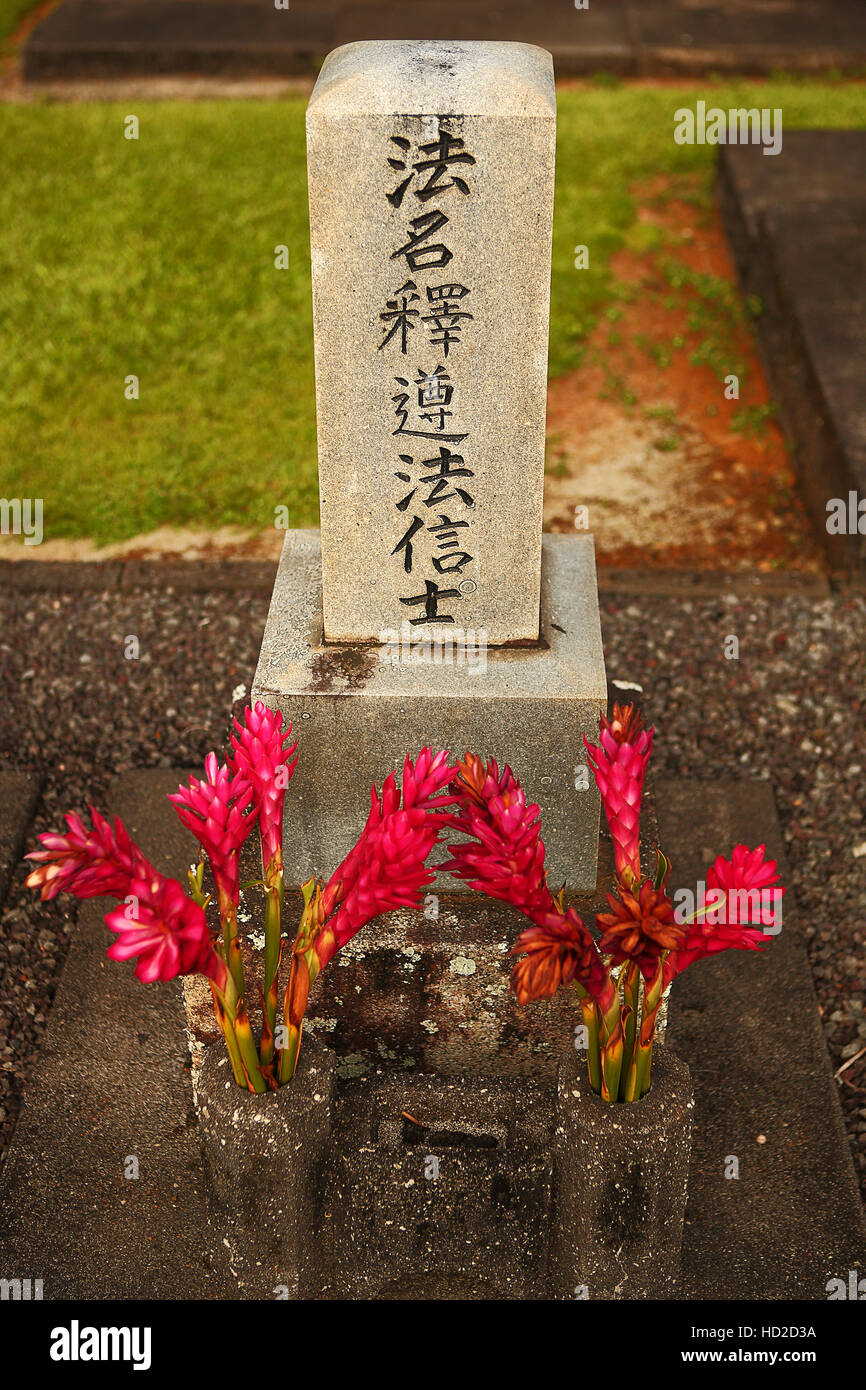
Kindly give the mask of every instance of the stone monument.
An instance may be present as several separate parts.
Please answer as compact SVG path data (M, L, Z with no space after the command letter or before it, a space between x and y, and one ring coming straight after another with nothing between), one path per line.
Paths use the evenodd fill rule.
M289 797L284 855L289 881L328 875L351 847L368 811L370 788L425 744L509 760L531 798L542 804L551 883L591 890L595 886L600 802L585 763L582 734L595 735L606 692L592 537L541 535L556 114L552 59L543 49L519 43L397 41L347 44L326 59L308 106L307 131L321 518L321 531L290 531L285 539L252 695L282 712L300 737L300 757Z

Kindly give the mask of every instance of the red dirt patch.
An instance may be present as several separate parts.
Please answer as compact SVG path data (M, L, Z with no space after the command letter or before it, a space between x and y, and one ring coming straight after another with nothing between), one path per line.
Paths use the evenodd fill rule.
M717 210L670 195L662 179L639 189L638 241L656 242L649 251L622 250L612 261L618 294L591 336L583 366L550 384L548 403L548 469L545 486L545 529L561 531L575 527L575 507L586 506L600 563L613 566L648 565L672 568L822 569L822 556L799 493L780 429L766 411L771 399L748 319L740 306L735 272ZM739 375L739 399L725 400L723 375ZM738 419L746 428L731 428Z

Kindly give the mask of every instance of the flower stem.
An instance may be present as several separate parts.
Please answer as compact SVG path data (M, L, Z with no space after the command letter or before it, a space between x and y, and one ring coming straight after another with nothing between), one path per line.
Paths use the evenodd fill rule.
M214 996L225 1016L225 1025L219 1011L215 1008L216 1015L225 1036L236 1079L250 1090L260 1093L266 1090L266 1083L262 1075L260 1061L242 998L238 994L233 976L229 973L226 978L225 991L214 988ZM241 1075L236 1074L238 1061L241 1068Z
M618 1098L621 1071L623 1063L624 1045L620 1000L618 992L611 980L602 1002L598 1005L601 1016L600 1038L601 1082L600 1094L605 1101L612 1102Z
M237 1041L225 1003L225 999L212 980L211 985L215 1018L223 1033L235 1080L238 1085L246 1087L247 1083L246 1075Z
M652 1053L656 1022L663 992L663 969L660 963L655 975L644 987L644 1004L639 1037L636 1052L636 1061L637 1077L634 1099L641 1099L650 1089Z
M589 1081L592 1089L598 1095L601 1090L601 1063L599 1039L599 1015L594 1001L579 983L576 986L580 1001L584 1025L587 1031L587 1068Z
M264 1010L265 1020L262 1038L262 1065L267 1067L273 1059L277 998L277 981L281 952L281 916L283 892L283 879L281 869L278 876L272 882L269 875L266 895L264 972Z
M623 987L624 1007L624 1060L620 1084L620 1098L624 1101L634 1100L635 1096L636 1065L635 1046L641 994L641 977L638 966L633 960L628 962L624 974Z

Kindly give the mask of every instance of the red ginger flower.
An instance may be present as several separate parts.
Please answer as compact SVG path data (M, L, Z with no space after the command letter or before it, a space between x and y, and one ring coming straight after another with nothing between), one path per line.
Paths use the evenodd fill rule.
M178 792L169 796L176 808L180 819L194 834L208 854L219 898L221 913L230 908L236 912L239 899L239 871L238 852L255 824L256 814L243 815L253 798L253 788L243 775L231 777L228 764L219 765L215 753L211 752L205 760L206 781L191 777L188 788L179 787Z
M544 865L545 853L537 804L526 805L526 796L509 766L500 773L496 760L491 758L486 767L478 756L468 752L459 765L460 814L454 819L454 827L472 838L471 842L448 845L453 858L442 866L480 892L516 906L536 924L522 933L511 953L527 957L515 966L511 980L520 1004L534 998L550 997L560 985L576 979L596 998L603 994L607 978L590 932L574 909L565 912L549 891Z
M778 925L775 905L770 906L766 890L772 889L774 905L785 890L780 886L776 860L765 859L766 847L762 844L753 851L741 843L735 847L730 859L719 856L707 872L707 890L720 890L725 896L714 905L708 904L706 915L685 927L685 936L681 947L665 963L665 984L698 959L729 949L759 950L767 943L764 932L750 924L758 922L768 927Z
M282 826L285 791L297 763L297 741L290 744L292 723L284 731L281 711L271 710L259 700L253 709L245 708L243 723L234 721L237 734L231 737L232 755L228 763L236 776L248 782L252 789L253 806L257 812L266 869L271 863L280 868L282 861Z
M112 826L92 807L93 829L88 831L76 814L67 814L68 834L48 832L38 836L44 848L26 856L38 866L28 877L26 886L39 888L43 901L65 891L82 900L102 895L133 900L106 915L105 921L120 937L107 951L109 957L120 960L140 956L135 973L141 980L170 979L178 974L203 973L219 981L225 967L213 951L204 911L186 895L180 883L160 874L132 840L119 817Z
M752 850L742 843L734 848L730 859L719 856L707 871L707 888L724 892L725 902L723 907L728 925L757 921L766 926L776 925L776 906L784 890L779 884L777 861L766 859L766 848L763 844Z
M438 795L454 778L446 750L433 755L429 748L423 748L414 765L408 757L404 764L401 793L393 773L383 783L381 799L373 785L370 814L360 838L323 889L312 880L304 886L305 910L293 950L292 966L284 1003L284 1016L289 1031L287 1044L280 1057L280 1076L285 1082L294 1074L310 986L335 953L376 915L401 907L419 907L421 890L433 880L434 872L425 863L442 830L454 817L442 808L453 803L454 797Z
M500 772L496 760L491 758L486 766L477 755L468 752L458 764L459 815L454 819L454 827L477 841L448 845L453 858L441 867L469 883L471 887L492 897L512 903L530 916L535 912L545 913L555 909L554 900L547 884L544 866L545 853L537 804L526 805L525 793L508 765Z
M440 808L452 804L454 797L437 795L454 777L447 750L434 754L425 747L414 764L407 757L402 776L402 798L393 772L384 782L380 799L375 785L372 789L370 814L358 842L330 878L323 892L321 915L324 921L334 906L339 906L336 915L320 931L314 943L320 969L369 920L395 908L420 906L419 892L433 881L436 872L425 864L443 829L454 817Z
M636 887L640 880L640 842L639 821L643 784L647 765L651 754L654 729L644 730L641 716L632 703L624 706L614 703L612 717L602 715L600 719L600 746L595 746L584 740L614 844L617 877L629 888Z
M179 881L156 875L152 878L129 881L127 894L133 901L106 914L106 923L119 937L107 950L107 957L120 961L138 956L135 973L141 981L170 980L179 975L201 973L213 979L220 987L224 987L226 973L224 964L213 950L204 910L187 896Z
M597 915L597 925L605 930L600 945L601 951L611 956L611 965L616 966L629 959L635 961L646 980L652 979L665 952L677 948L683 941L686 929L676 921L673 906L663 887L656 888L646 879L636 894L621 886L621 899L608 892L606 896L612 912Z
M577 912L573 908L564 914L556 909L548 915L548 920L524 929L511 953L524 956L515 966L512 973L512 987L520 1005L535 999L552 997L560 987L578 979L592 994L601 996L602 969L594 942Z
M26 886L40 889L41 900L54 899L62 890L82 899L104 895L120 898L126 895L131 878L143 878L156 873L136 844L132 841L120 818L115 818L114 827L91 806L92 830L88 830L76 814L66 814L68 833L46 832L37 837L44 848L30 853L25 857L38 865L27 878Z

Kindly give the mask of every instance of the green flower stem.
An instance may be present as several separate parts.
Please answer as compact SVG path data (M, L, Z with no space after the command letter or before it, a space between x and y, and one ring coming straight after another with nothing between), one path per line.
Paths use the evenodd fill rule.
M601 1088L600 1093L603 1099L609 1102L617 1101L624 1054L624 1045L621 1015L621 1004L619 994L611 981L607 997L598 1006L601 1017L600 1040L601 1066Z
M223 955L234 983L238 998L243 999L245 991L242 962L238 932L237 909L231 897L226 892L218 892L218 906L223 935L224 950Z
M640 1099L650 1090L652 1054L656 1022L663 992L663 969L661 961L658 969L652 980L644 986L644 1004L637 1050L637 1080L635 1098Z
M636 1031L639 1017L641 986L641 975L635 961L629 961L623 973L624 1055L620 1084L620 1099L625 1101L634 1099L634 1077L636 1073L635 1054Z
M247 1077L249 1089L257 1093L263 1093L268 1087L262 1074L261 1065L247 1014L242 999L239 998L233 1024L233 1028Z
M242 998L239 994L232 974L228 972L224 992L215 991L224 1009L229 1029L234 1039L242 1066L241 1084L245 1084L253 1091L262 1092L267 1088L261 1072L261 1064ZM225 1026L223 1029L234 1065L235 1059Z
M599 1038L599 1016L594 1001L578 983L576 987L580 999L583 1021L587 1031L587 1068L590 1085L595 1093L599 1094L601 1090L601 1062Z
M275 984L279 968L281 949L280 939L283 891L283 876L281 866L272 876L270 864L267 873L265 924L264 982L266 1030L273 1040L276 1017L276 989ZM273 1056L273 1041L269 1051Z
M211 981L215 1017L219 1025L224 1037L235 1081L240 1086L247 1088L247 1079L238 1044L226 1005L225 997Z

